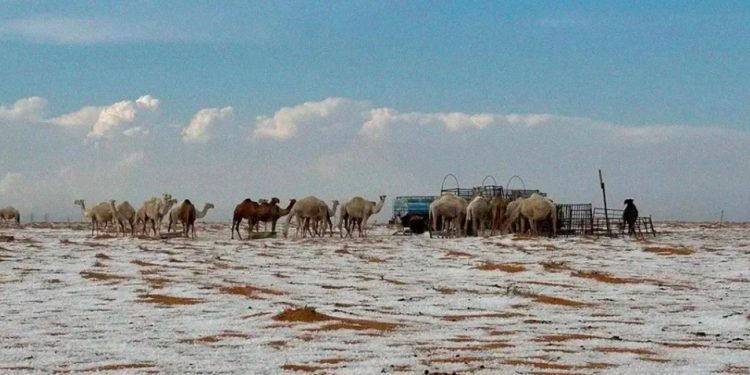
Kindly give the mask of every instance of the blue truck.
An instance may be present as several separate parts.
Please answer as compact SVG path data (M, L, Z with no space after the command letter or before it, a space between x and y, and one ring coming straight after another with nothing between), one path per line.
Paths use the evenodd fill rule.
M400 222L403 227L410 229L411 233L418 234L424 233L427 228L430 205L438 196L398 196L393 201L393 218L394 222Z

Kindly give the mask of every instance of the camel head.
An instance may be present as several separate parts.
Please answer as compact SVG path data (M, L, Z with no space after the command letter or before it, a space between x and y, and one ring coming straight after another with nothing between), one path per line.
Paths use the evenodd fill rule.
M109 204L113 206L115 206L115 204L116 200L112 199L110 201L109 199Z
M385 195L381 195L380 194L379 199L381 202L385 202L387 196Z
M210 203L206 203L204 207L205 207L206 211L208 209L213 209L215 208L214 204Z
M167 193L163 193L163 201L165 202L169 202L172 198L171 194Z
M629 198L624 201L625 206L626 205L630 205L634 203L632 202L635 201L631 198Z
M280 203L280 202L279 198L275 197L274 197L270 200L270 204L272 205L276 205L276 204Z

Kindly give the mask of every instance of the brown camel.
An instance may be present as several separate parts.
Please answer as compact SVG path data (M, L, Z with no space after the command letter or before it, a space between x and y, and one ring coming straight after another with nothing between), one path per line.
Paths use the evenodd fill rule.
M508 201L502 197L496 196L491 200L490 204L491 226L491 236L494 236L496 230L499 230L502 235L503 231L502 225L505 218Z
M279 218L284 216L289 213L289 212L296 202L296 199L291 199L288 206L282 210L278 205L280 201L277 197L273 197L270 202L262 203L259 206L255 214L255 223L264 222L271 222L272 226L271 232L275 232L276 224Z
M233 215L233 221L231 231L232 231L231 236L232 240L235 230L236 230L239 239L242 239L239 231L240 225L243 219L247 219L249 226L249 232L252 232L252 229L256 222L253 220L256 216L256 212L259 210L260 204L251 200L249 197L242 202L236 206Z
M192 228L192 236L193 240L196 237L195 230L196 210L194 206L190 201L186 199L182 203L179 207L178 215L178 219L183 225L183 234L186 238L190 234Z

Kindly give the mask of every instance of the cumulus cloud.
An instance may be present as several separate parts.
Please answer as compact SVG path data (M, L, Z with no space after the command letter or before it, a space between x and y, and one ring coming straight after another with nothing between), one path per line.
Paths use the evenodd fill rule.
M188 126L182 129L182 140L186 143L207 143L213 136L213 128L214 128L223 121L231 116L233 112L233 108L228 106L223 108L210 108L201 110L193 116Z
M44 110L49 102L45 99L40 97L36 96L17 100L14 104L6 106L7 105L0 105L0 125L18 124L22 123L37 122L42 119Z
M278 110L272 117L260 116L256 117L256 127L253 133L256 138L267 138L282 141L290 139L298 135L306 128L334 128L353 121L356 123L361 121L362 110L366 104L349 99L334 97L330 97L322 101L314 102L308 102L292 107L284 107Z
M121 101L107 106L86 106L76 111L59 116L48 120L49 123L65 127L74 128L90 129L87 135L88 139L112 138L120 134L124 134L130 136L144 133L141 127L136 126L120 131L123 126L133 125L137 117L143 113L155 111L160 106L160 101L150 95L146 95L140 97L134 101L128 100Z

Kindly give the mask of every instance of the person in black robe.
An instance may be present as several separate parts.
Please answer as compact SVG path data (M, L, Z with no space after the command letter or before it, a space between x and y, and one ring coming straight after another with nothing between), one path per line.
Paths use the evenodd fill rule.
M623 202L626 206L623 212L623 220L628 226L628 235L635 235L635 224L638 218L638 211L636 207L633 202L633 199L627 199Z

